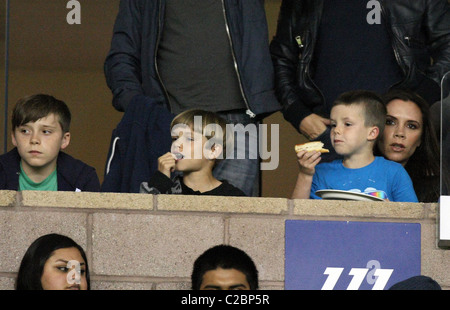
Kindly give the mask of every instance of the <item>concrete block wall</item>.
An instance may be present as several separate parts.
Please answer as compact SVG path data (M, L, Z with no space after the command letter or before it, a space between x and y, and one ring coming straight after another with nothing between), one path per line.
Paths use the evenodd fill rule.
M86 250L91 272L91 285L93 289L149 289L153 290L170 289L190 289L190 276L194 260L204 251L213 245L226 243L243 249L253 258L259 270L261 289L284 289L284 222L288 219L314 220L393 222L420 223L422 230L422 274L434 277L445 289L450 289L450 251L437 246L437 204L378 202L294 200L280 198L266 198L160 195L101 193L35 192L0 191L0 289L12 289L20 262L28 246L39 236L52 232L64 234L72 238Z

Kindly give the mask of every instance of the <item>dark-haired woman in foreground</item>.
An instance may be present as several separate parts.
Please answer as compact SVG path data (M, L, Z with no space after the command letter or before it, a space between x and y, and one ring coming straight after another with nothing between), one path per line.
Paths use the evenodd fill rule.
M70 238L59 234L47 234L36 239L30 246L23 257L19 270L16 283L16 290L90 290L90 285L89 270L86 255L82 247Z

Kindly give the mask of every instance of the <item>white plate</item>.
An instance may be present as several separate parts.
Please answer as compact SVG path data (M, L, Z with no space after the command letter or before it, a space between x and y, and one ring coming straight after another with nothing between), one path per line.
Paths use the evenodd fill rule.
M329 189L331 190L319 190L315 192L315 194L323 199L338 200L347 200L368 201L384 201L384 200L378 197L373 196L366 194L347 191L341 190L335 190Z

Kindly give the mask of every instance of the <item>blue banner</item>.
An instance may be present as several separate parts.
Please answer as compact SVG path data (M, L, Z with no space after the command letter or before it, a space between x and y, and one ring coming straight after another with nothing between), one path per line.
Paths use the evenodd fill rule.
M421 273L421 224L411 223L346 222L332 221L315 221L287 220L285 224L285 290L379 290L386 289L398 282Z

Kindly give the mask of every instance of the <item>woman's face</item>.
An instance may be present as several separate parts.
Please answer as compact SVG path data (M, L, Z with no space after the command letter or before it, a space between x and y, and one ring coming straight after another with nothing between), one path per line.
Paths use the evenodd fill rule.
M44 290L87 290L86 270L86 266L85 262L77 248L72 247L70 248L63 248L55 250L45 263L43 272L41 278L41 283Z
M378 141L378 146L380 150L387 159L397 162L405 166L410 157L414 154L415 150L420 146L423 129L422 113L419 107L413 102L409 101L405 101L398 99L394 99L387 104L387 115L386 124L382 138Z

